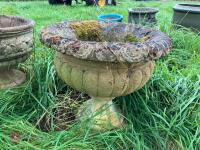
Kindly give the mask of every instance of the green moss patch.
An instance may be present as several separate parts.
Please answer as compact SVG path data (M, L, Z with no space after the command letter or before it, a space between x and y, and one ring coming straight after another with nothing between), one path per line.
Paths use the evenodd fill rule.
M131 34L127 34L124 38L124 42L139 42L143 43L149 39L150 37L149 36L145 36L141 38L137 38L136 36Z
M139 42L139 40L136 36L129 34L127 34L124 38L124 42Z
M95 41L99 42L102 41L102 37L103 38L101 34L101 28L100 24L96 21L84 21L80 22L74 22L70 24L70 28L72 28L75 32L75 33L79 39L86 41Z

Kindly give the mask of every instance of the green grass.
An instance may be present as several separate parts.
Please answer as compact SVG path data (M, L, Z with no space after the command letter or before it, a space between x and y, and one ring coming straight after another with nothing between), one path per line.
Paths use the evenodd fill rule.
M35 38L35 44L34 51L30 59L26 63L19 65L23 68L30 74L29 81L21 87L5 90L0 92L0 150L15 149L39 150L44 149L64 150L65 149L120 149L135 149L140 150L145 149L168 149L175 150L177 149L200 150L200 38L197 34L185 29L174 29L171 24L172 12L172 7L176 2L135 2L126 0L116 7L105 7L101 9L94 7L86 7L82 5L75 5L71 7L59 6L51 6L46 2L0 2L0 14L16 15L21 16L35 20L36 24L34 32ZM63 20L95 20L97 15L102 13L113 12L123 14L125 23L127 20L127 8L141 5L159 7L160 11L157 16L159 23L160 30L166 33L172 38L173 44L173 51L167 56L156 62L156 66L154 74L149 82L140 90L127 96L116 98L115 101L120 107L126 118L126 125L121 129L104 132L94 132L90 129L85 127L85 123L79 123L71 125L67 130L57 131L54 123L51 124L49 132L44 132L36 128L39 119L40 121L45 113L51 118L53 114L53 107L59 104L58 98L60 94L67 99L70 97L72 90L63 83L56 75L53 64L53 51L41 45L39 41L39 32L42 27ZM17 142L12 142L10 136L13 134L19 135ZM83 95L81 100L86 99Z

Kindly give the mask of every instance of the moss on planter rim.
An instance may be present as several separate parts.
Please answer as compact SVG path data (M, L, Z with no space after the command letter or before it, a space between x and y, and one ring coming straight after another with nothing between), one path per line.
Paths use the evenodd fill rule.
M102 41L101 28L100 24L98 22L94 21L84 21L80 22L76 22L70 23L70 28L72 28L75 32L76 36L80 39L84 41L95 41L99 42Z
M138 42L139 40L136 36L129 34L127 34L124 38L124 42Z
M73 29L78 39L85 41L93 41L100 42L104 41L103 37L101 31L102 33L101 25L96 21L83 21L81 22L73 22L69 25L71 29ZM133 34L126 34L124 38L123 42L144 42L150 38L147 37L139 38L137 37Z
M139 42L143 43L149 39L151 37L149 36L145 36L141 38L137 38L135 35L127 34L124 38L124 42Z
M77 58L81 59L85 59L95 61L118 62L125 62L129 63L138 62L144 62L150 60L155 60L167 54L172 48L172 44L170 38L165 34L159 31L131 24L119 23L99 23L96 21L78 21L74 22L60 22L62 23L52 25L46 28L42 29L41 34L41 41L49 46L53 48L57 51L67 55L71 55ZM56 36L59 37L59 41L55 43L51 39ZM134 36L139 39L134 40ZM129 36L132 35L133 37Z

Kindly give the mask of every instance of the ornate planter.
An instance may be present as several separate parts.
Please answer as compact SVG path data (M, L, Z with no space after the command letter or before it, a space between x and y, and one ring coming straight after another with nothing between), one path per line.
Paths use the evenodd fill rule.
M94 118L93 128L101 130L106 129L111 129L117 127L121 127L123 120L120 114L112 103L112 99L118 96L126 95L135 91L143 87L150 78L154 67L154 60L157 59L166 54L171 50L171 41L165 34L158 31L136 26L132 24L118 23L100 23L93 21L85 21L81 22L64 22L42 29L41 34L41 41L57 51L55 55L55 67L58 74L62 80L75 89L89 94L93 98L84 104L80 115L88 117L100 111ZM101 112L103 108L107 108L105 111Z
M128 21L130 23L145 25L152 26L156 24L157 23L156 18L156 14L158 11L158 9L152 8L142 7L144 8L140 7L142 8L138 8L128 9L129 12Z
M173 19L173 23L179 25L186 27L195 29L196 30L200 31L200 5L194 4L178 4L173 7L174 11Z
M34 25L33 21L24 19L19 17L9 16L0 16L0 68L1 72L0 77L0 89L4 88L13 87L22 83L25 81L26 77L24 73L18 70L12 69L15 67L20 63L25 61L29 56L32 50L33 44L33 36L32 29Z

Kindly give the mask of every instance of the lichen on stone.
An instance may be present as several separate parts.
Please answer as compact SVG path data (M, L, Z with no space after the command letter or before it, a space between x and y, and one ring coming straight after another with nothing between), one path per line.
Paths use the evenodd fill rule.
M137 37L131 34L127 34L124 38L124 42L138 42L139 40Z
M150 36L145 36L139 39L141 40L138 40L142 43L143 43L150 39Z
M149 36L145 36L141 38L136 37L133 33L133 35L131 34L127 34L124 38L124 42L139 42L143 43L147 41L150 37Z
M101 34L101 28L100 24L96 21L83 21L81 22L74 22L70 23L69 27L74 30L75 33L78 39L79 38L80 40L87 41L96 41L98 42L102 41L102 37L103 38Z

